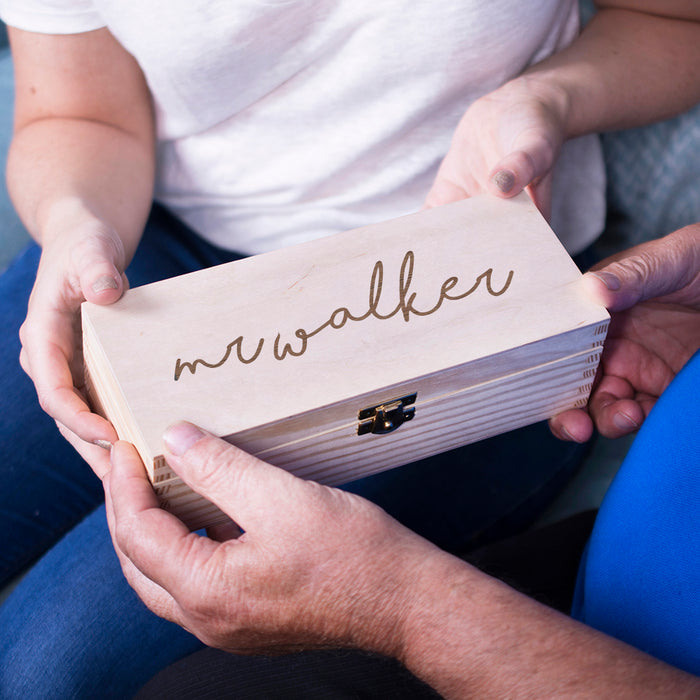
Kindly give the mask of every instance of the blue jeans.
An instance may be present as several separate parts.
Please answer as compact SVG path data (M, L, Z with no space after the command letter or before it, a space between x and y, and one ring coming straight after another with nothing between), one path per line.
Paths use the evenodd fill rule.
M19 332L39 258L39 249L32 245L0 278L0 400L4 403L0 415L0 530L3 544L0 550L0 586L6 583L39 558L0 610L0 698L128 697L158 670L199 648L201 643L180 628L155 617L141 604L123 579L109 536L103 512L101 484L88 467L59 434L52 420L41 411L32 384L19 367ZM397 519L444 548L459 551L516 531L530 523L569 479L585 456L585 447L556 441L542 423L426 460L354 482L345 487L378 503ZM157 206L153 211L142 242L127 272L132 287L241 257L209 245Z

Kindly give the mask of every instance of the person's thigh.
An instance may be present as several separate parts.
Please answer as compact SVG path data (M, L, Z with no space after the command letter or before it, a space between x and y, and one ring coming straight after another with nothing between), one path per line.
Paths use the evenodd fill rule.
M3 544L0 548L0 586L4 584L55 542L57 538L93 509L102 499L102 485L89 468L60 434L53 420L40 409L33 383L19 365L20 342L19 329L23 321L39 258L39 248L32 244L0 278L0 425L0 530L3 534Z
M178 626L157 617L144 606L126 582L111 543L103 505L80 523L30 570L0 609L0 698L128 698L161 668L201 648L201 643Z
M207 648L181 660L154 677L137 695L135 700L197 700L204 698L239 700L438 700L441 696L409 672L397 660L352 649L301 652L284 656L236 656L211 648Z

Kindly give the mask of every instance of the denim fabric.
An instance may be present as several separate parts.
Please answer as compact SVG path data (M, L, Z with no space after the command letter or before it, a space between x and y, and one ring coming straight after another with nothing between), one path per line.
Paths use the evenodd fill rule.
M0 698L126 698L158 669L199 648L202 644L177 626L159 619L143 606L124 580L106 527L101 482L59 433L53 421L40 409L32 383L20 368L18 331L24 317L39 258L38 246L31 244L0 277L0 399L4 403L0 416L0 533L0 586L5 584L53 546L23 580L0 609ZM127 273L132 287L239 257L210 247L160 209L154 209L142 243Z
M24 373L19 364L20 343L18 333L24 318L40 255L39 247L32 243L0 277L0 409L0 484L0 531L6 535L0 551L0 585L3 585L43 552L101 502L103 498L101 484L89 468L62 437L53 422L40 408L32 382ZM127 272L131 285L136 286L239 257L209 246L161 210L155 209L141 245Z
M143 605L124 579L108 533L104 509L102 505L75 528L30 571L0 610L0 697L4 700L93 699L130 698L147 679L169 664L203 647L197 639L178 626L155 616Z
M18 366L19 333L40 252L33 245L0 278L0 362L0 396L5 405L0 414L0 480L0 528L4 543L0 552L3 583L53 546L50 552L34 566L0 610L0 698L83 697L126 697L161 668L201 646L193 637L149 613L125 584L111 546L103 511L101 485L89 469L61 437L52 421L41 412L31 383ZM518 530L532 521L580 464L586 448L555 440L543 423L405 467L363 479L346 487L373 500L410 527L447 549L460 550ZM127 272L133 286L234 259L237 255L211 247L160 209L155 208L136 257Z
M39 254L37 246L30 246L0 278L0 394L2 405L0 412L0 528L4 536L0 552L0 585L4 585L100 503L103 496L100 482L59 433L53 420L40 409L33 384L19 365L20 345L18 331L27 308L28 292L33 282Z

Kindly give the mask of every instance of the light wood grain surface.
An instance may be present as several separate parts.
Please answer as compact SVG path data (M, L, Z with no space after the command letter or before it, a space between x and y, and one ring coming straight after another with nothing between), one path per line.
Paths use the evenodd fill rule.
M170 423L185 418L307 478L339 483L543 419L586 400L607 328L608 312L583 295L579 271L527 196L508 200L480 197L131 290L112 307L83 304L84 349L90 394L96 409L110 418L121 437L135 443L165 503L195 528L218 516L171 474L161 455L161 434ZM361 409L412 392L418 393L415 418L389 435L356 435L357 413Z

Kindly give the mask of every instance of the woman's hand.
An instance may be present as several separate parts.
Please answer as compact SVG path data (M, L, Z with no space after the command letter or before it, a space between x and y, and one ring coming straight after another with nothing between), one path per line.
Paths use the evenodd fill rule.
M642 3L632 3L627 0L596 0L598 11L576 39L567 47L530 67L523 74L474 102L461 120L426 201L429 208L486 192L508 198L526 189L546 219L551 206L551 174L563 141L582 135L638 126L671 116L691 107L700 97L700 84L695 67L700 59L700 10L693 0L646 0Z
M124 272L125 254L121 240L114 231L76 207L77 211L69 212L63 209L58 224L60 232L50 237L44 245L36 280L29 302L27 317L20 331L22 346L20 360L23 368L34 382L41 406L56 422L64 435L101 476L109 469L109 456L104 447L118 439L114 429L107 420L91 412L87 404L84 389L80 305L86 300L99 304L110 304L117 300L128 286Z
M440 167L433 185L426 199L426 207L438 206L486 192L502 197L511 197L526 189L545 217L549 216L551 205L551 173L565 137L566 95L553 85L544 84L535 78L525 75L484 96L471 105L457 127L449 150Z
M62 432L101 476L109 468L107 451L96 444L116 441L115 431L107 421L90 412L83 393L80 305L85 299L102 305L117 301L127 286L124 270L138 246L152 202L155 163L154 120L150 92L139 65L106 28L66 35L27 32L13 27L8 28L15 72L15 113L13 138L8 157L7 174L8 188L14 204L29 233L42 246L42 257L21 334L21 364L34 382L42 407L56 420Z

